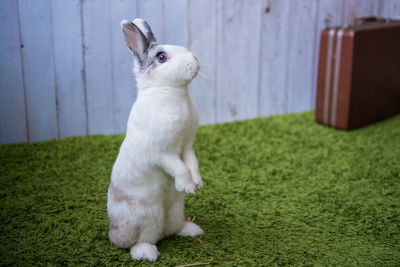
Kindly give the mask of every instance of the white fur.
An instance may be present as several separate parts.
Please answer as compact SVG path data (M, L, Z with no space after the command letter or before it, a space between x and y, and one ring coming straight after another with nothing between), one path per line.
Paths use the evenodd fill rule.
M153 262L157 260L160 254L156 246L148 243L139 243L132 247L131 246L130 253L132 258L136 260L148 260L151 262Z
M198 225L192 222L187 221L187 222L184 223L184 225L177 235L182 236L188 236L195 237L203 234L204 232Z
M184 201L185 193L194 194L196 189L202 187L202 180L198 168L198 163L192 146L194 141L198 125L198 115L190 100L187 89L187 85L195 76L199 68L197 60L186 48L173 46L162 46L170 58L165 63L149 71L140 72L134 68L137 80L138 90L138 97L132 108L128 121L127 132L112 170L107 207L110 220L109 236L111 241L120 247L131 248L131 255L133 259L154 261L158 258L159 254L155 244L164 237L173 234L196 236L202 234L203 230L192 222L185 222L184 213Z
M140 18L136 18L133 22L144 34L145 35L146 35L147 31L144 25L144 20ZM125 20L124 20L122 21L127 21Z

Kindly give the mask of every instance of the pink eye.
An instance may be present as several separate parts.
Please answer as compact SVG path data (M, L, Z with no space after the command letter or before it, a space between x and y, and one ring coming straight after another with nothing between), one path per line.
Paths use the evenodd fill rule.
M165 52L158 52L156 55L156 57L159 63L163 63L166 62L167 58L167 56Z

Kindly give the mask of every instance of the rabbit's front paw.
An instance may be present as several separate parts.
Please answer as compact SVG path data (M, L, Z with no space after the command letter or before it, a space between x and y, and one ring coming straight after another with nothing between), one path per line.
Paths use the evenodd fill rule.
M175 187L177 191L184 192L190 194L194 194L196 189L196 185L195 185L190 177L184 177L186 178L180 177L176 177L175 180Z
M192 176L193 182L195 185L196 189L200 189L203 185L202 179L199 173L195 174L192 173Z

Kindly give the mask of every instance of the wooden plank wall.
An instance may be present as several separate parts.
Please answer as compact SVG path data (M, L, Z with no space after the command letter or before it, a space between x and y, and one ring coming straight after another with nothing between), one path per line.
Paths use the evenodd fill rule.
M355 17L374 15L388 17L400 17L400 0L288 0L114 0L0 0L0 108L0 143L10 143L36 141L79 135L122 133L126 130L126 123L131 106L136 98L137 90L132 72L132 58L124 42L119 23L122 19L144 18L149 22L159 42L187 46L197 55L201 63L201 71L189 88L193 103L199 111L201 125L307 110L314 107L316 75L320 31L327 26L351 23Z

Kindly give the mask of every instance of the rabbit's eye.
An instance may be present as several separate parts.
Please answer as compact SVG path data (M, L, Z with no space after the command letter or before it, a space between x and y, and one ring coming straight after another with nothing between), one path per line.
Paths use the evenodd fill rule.
M163 63L166 62L167 58L167 56L165 52L158 52L156 55L156 57L159 63Z

